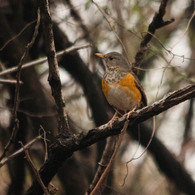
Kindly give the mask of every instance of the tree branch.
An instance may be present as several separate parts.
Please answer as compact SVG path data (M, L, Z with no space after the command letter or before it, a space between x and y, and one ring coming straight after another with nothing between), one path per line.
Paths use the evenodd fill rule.
M25 145L24 144L23 148L21 148L12 154L7 157L5 157L5 158L1 160L0 164L0 168L4 165L10 160L22 153L24 150L25 149L29 149L34 143L42 138L42 136L40 135L38 136Z
M30 165L33 171L35 176L41 187L46 195L50 195L50 194L47 188L44 184L39 174L39 173L35 167L30 156L28 149L24 147L23 143L21 141L19 142L23 148L24 152L25 152L26 158Z
M59 57L63 55L63 54L72 53L78 50L89 47L92 45L90 44L84 44L82 45L75 45L71 46L64 50L57 52L56 53L56 57ZM47 61L47 57L42 57L44 58L39 58L41 59L31 61L24 64L23 63L22 69L28 68L33 66L41 64ZM0 76L6 75L17 71L18 67L16 66L14 67L8 68L0 72Z
M49 9L48 0L39 0L40 9L41 13L41 18L45 43L45 47L47 55L49 67L49 75L48 80L51 87L53 97L57 106L58 116L58 129L60 133L66 133L67 135L71 135L71 132L68 124L68 120L67 115L64 109L65 105L63 101L61 89L61 81L59 75L58 68L58 64L56 56L56 52L55 48L53 30L51 18Z
M169 24L175 21L172 19L167 21L163 21L163 16L165 15L165 11L167 4L168 0L162 0L158 11L154 16L153 19L148 28L148 32L143 38L140 44L140 47L137 53L136 52L135 61L133 64L133 68L134 67L140 66L141 62L142 62L146 54L147 50L147 46L150 41L151 40L153 36L152 36L155 32L156 30Z
M121 117L113 123L113 127L105 125L98 127L89 131L86 134L82 133L69 138L61 136L57 139L55 143L50 147L50 154L49 158L40 170L40 175L46 187L50 181L54 176L62 165L64 161L72 155L74 151L80 150L93 144L112 135L116 135L120 133L123 125L126 120L126 117ZM142 122L150 118L155 115L157 115L170 108L182 102L195 97L195 84L191 84L184 88L173 92L168 95L161 100L134 112L129 116L130 123L128 124L131 126ZM38 181L34 181L32 187L28 190L27 194L42 194L42 190L37 182Z
M16 85L17 84L17 80L9 79L0 79L0 84L12 84ZM20 86L22 84L24 83L21 81L19 81Z

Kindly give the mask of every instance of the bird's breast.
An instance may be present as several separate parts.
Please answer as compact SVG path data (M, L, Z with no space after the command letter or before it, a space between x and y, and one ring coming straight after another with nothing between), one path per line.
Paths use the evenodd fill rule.
M126 111L131 110L135 107L139 107L140 105L142 96L141 93L137 87L135 83L134 78L130 73L126 73L123 77L116 81L112 80L112 82L111 82L105 78L102 81L102 88L106 98L109 104L120 110Z

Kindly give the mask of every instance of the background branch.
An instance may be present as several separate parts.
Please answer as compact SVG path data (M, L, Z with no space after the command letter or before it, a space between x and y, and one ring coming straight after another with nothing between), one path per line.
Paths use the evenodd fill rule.
M59 57L63 55L64 54L65 54L77 51L78 50L85 48L90 47L90 44L85 44L83 45L75 45L71 46L68 48L62 51L60 51L56 52L56 57ZM28 68L33 66L41 64L47 61L47 57L42 57L44 58L40 58L40 59L25 63L24 65L23 63L22 69ZM7 69L0 72L0 76L6 75L17 71L18 67L16 66L17 67L7 68Z
M48 195L50 194L46 186L44 185L42 180L39 174L39 173L35 167L30 156L28 149L24 147L23 143L21 142L20 141L21 146L22 146L26 156L26 158L30 165L34 173L36 178L44 192L44 194Z
M14 99L14 103L12 113L13 123L14 123L12 132L8 142L4 148L4 150L1 156L0 157L0 162L2 159L5 155L12 143L16 141L15 140L19 127L19 121L17 116L17 112L19 104L19 96L21 81L20 82L21 76L21 74L22 66L30 48L32 47L38 34L38 30L40 23L40 11L38 8L37 13L37 21L33 35L31 41L26 45L25 50L23 54L20 59L20 61L17 67L16 82L15 92Z
M34 143L42 138L42 136L40 135L38 136L25 145L17 151L7 157L5 157L5 158L1 160L0 164L0 168L4 165L10 160L18 155L24 151L24 149L29 149Z
M15 84L13 85L17 84L17 81L16 80L8 79L0 79L0 84ZM21 81L19 81L20 86L22 84L24 83Z

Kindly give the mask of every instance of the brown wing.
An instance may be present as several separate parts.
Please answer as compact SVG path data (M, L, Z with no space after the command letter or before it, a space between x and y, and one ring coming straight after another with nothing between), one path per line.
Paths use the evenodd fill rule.
M136 79L135 80L136 85L140 91L142 95L142 101L141 99L142 102L140 107L148 106L147 105L147 98L145 93L144 92L143 86L142 88L140 81L139 83L139 80L136 75L133 74Z

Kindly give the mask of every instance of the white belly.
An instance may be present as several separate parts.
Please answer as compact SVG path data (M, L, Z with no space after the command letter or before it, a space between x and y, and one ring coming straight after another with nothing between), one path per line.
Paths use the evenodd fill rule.
M107 99L109 103L110 104L116 108L120 110L126 111L125 112L133 109L133 108L138 106L138 105L131 97L131 93L133 97L133 91L128 94L120 89L119 88L119 87L111 85L109 90Z

